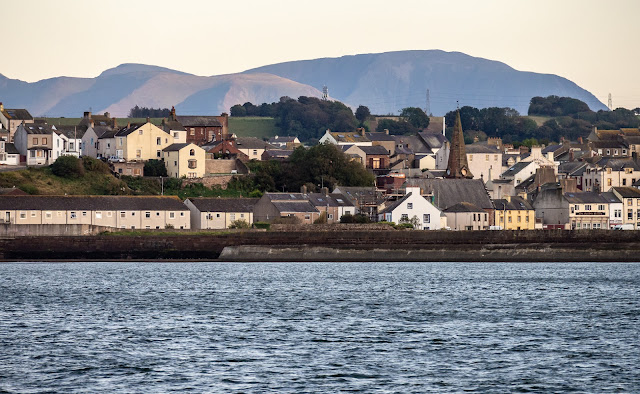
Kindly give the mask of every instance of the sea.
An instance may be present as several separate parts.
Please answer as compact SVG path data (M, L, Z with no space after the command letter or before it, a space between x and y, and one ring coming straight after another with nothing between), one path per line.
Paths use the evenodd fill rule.
M231 392L326 393L345 392L384 393L473 392L640 392L640 264L632 263L238 263L198 262L188 263L115 262L25 263L0 263L0 393L92 393Z

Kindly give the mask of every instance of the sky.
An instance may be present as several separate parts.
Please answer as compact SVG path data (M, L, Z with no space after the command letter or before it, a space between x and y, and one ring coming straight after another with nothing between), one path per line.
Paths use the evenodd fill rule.
M24 0L18 1L0 0L2 12L6 17L0 18L0 31L5 44L0 55L0 73L10 78L31 82L58 76L95 77L105 70L123 63L140 63L160 66L204 76L234 73L261 66L287 61L404 50L440 49L503 62L518 70L560 75L591 92L606 105L611 93L614 107L640 108L640 79L638 74L640 25L640 0L383 0L331 0L315 1L293 0L248 0L236 1L194 0L171 1L159 0Z

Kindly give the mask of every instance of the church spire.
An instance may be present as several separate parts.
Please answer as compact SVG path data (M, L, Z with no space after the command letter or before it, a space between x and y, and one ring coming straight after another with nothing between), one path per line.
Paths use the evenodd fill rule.
M473 178L468 165L462 128L459 110L456 113L456 118L452 138L446 174L446 178Z

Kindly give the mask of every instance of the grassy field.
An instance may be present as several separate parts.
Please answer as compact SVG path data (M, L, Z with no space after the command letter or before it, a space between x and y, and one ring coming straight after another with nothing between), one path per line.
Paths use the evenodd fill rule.
M49 195L97 195L120 194L129 194L127 186L124 182L107 173L87 173L84 177L77 179L71 179L55 176L48 167L36 168L33 167L25 170L0 173L0 187L5 187L10 188L14 186L30 194Z
M240 137L255 137L261 139L269 138L282 133L282 131L275 124L275 119L266 117L229 117L229 129L231 133L234 133Z
M552 119L552 117L540 116L525 116L535 121L538 126L542 126L545 122L551 119Z

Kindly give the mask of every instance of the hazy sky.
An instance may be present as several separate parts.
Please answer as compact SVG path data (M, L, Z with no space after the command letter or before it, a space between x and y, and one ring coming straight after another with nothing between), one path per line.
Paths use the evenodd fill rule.
M614 107L640 108L639 48L640 26L640 0L446 0L438 1L416 0L317 1L289 0L272 1L256 0L221 1L203 0L166 1L162 0L22 0L18 1L0 0L3 16L0 20L3 48L0 54L0 73L8 77L31 82L57 76L95 77L105 70L123 63L141 63L162 66L198 75L214 75L239 72L254 67L286 61L414 49L437 49L462 52L470 55L503 62L519 70L556 74L569 79L591 92L606 105L608 94L612 94Z

